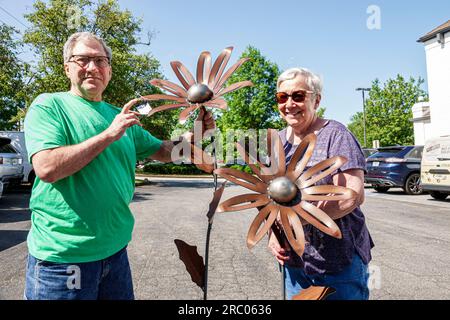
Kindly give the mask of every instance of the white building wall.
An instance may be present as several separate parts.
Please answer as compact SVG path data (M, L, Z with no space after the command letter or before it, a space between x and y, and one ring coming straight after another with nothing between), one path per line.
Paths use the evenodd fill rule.
M428 86L430 106L431 125L429 127L431 137L435 137L450 134L450 33L446 33L444 39L444 46L437 42L437 37L425 42L425 47L427 66Z
M427 140L433 137L431 122L430 117L430 106L429 102L419 102L412 107L413 119L412 118L414 129L414 145L424 145Z

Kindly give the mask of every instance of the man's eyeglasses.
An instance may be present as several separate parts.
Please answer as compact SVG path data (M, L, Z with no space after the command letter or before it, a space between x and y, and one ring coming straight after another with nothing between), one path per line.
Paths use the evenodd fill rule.
M278 92L276 93L276 97L277 103L282 104L286 103L288 101L289 97L292 97L292 100L297 103L301 103L304 102L308 93L314 93L314 91L304 90L297 90L299 91L295 91L291 94L290 95L284 92Z
M91 60L95 62L94 63L97 67L104 68L110 65L110 61L108 57L104 56L95 56L93 57L81 55L72 55L69 61L70 62L74 62L80 66L82 68L84 68L88 66Z

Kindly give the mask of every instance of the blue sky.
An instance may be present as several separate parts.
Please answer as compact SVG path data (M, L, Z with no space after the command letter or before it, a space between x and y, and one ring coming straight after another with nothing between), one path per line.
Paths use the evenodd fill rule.
M151 47L139 46L138 52L150 52L160 61L165 75L172 81L176 81L169 64L173 60L181 60L190 70L194 70L199 53L204 50L209 50L215 58L227 45L235 48L229 65L235 62L247 45L256 46L270 60L278 64L282 70L297 66L306 67L321 75L324 81L322 105L327 108L325 116L347 124L351 116L362 109L362 95L354 89L358 87L369 87L376 77L383 82L400 74L406 77L426 78L426 63L423 45L416 42L418 38L450 19L450 0L413 1L399 0L325 0L309 1L295 0L275 1L239 0L218 1L212 0L172 1L154 0L119 0L121 8L131 10L135 16L143 19L142 31L155 31ZM32 12L32 0L0 0L0 7L8 11L15 19L0 9L0 20L14 26L23 31L28 23L23 17L23 13ZM380 29L369 30L367 20L373 18L373 11L368 13L367 9L374 4L380 9ZM427 90L426 81L422 88Z

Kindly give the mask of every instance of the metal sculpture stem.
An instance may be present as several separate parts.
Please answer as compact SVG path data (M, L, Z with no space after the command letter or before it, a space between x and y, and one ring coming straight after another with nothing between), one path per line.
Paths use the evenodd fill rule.
M210 237L212 229L213 221L213 217L211 217L208 221L208 225L206 238L205 253L205 260L204 283L204 300L207 300L208 284L208 275L209 249ZM214 136L211 136L211 143L213 146L212 155L214 162L214 169L217 169L217 164L216 151L215 140ZM216 191L218 186L217 181L217 176L218 175L213 172L214 191ZM204 108L203 105L202 108Z
M285 277L285 265L281 265L280 263L281 272L282 282L282 300L286 300L286 294Z

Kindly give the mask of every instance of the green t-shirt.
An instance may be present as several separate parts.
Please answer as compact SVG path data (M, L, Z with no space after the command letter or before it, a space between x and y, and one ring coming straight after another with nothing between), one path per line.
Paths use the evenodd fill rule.
M37 177L33 187L30 203L32 226L27 239L30 254L41 260L66 263L87 262L103 259L112 255L127 245L131 238L134 222L134 218L129 208L134 192L135 166L137 160L141 160L153 154L159 149L162 142L135 124L126 130L122 138L114 142L82 169L70 176L53 183L46 183ZM122 110L105 102L92 102L67 92L44 94L37 97L28 110L25 120L25 139L30 161L33 155L42 150L78 144L102 132L109 127L115 117Z

